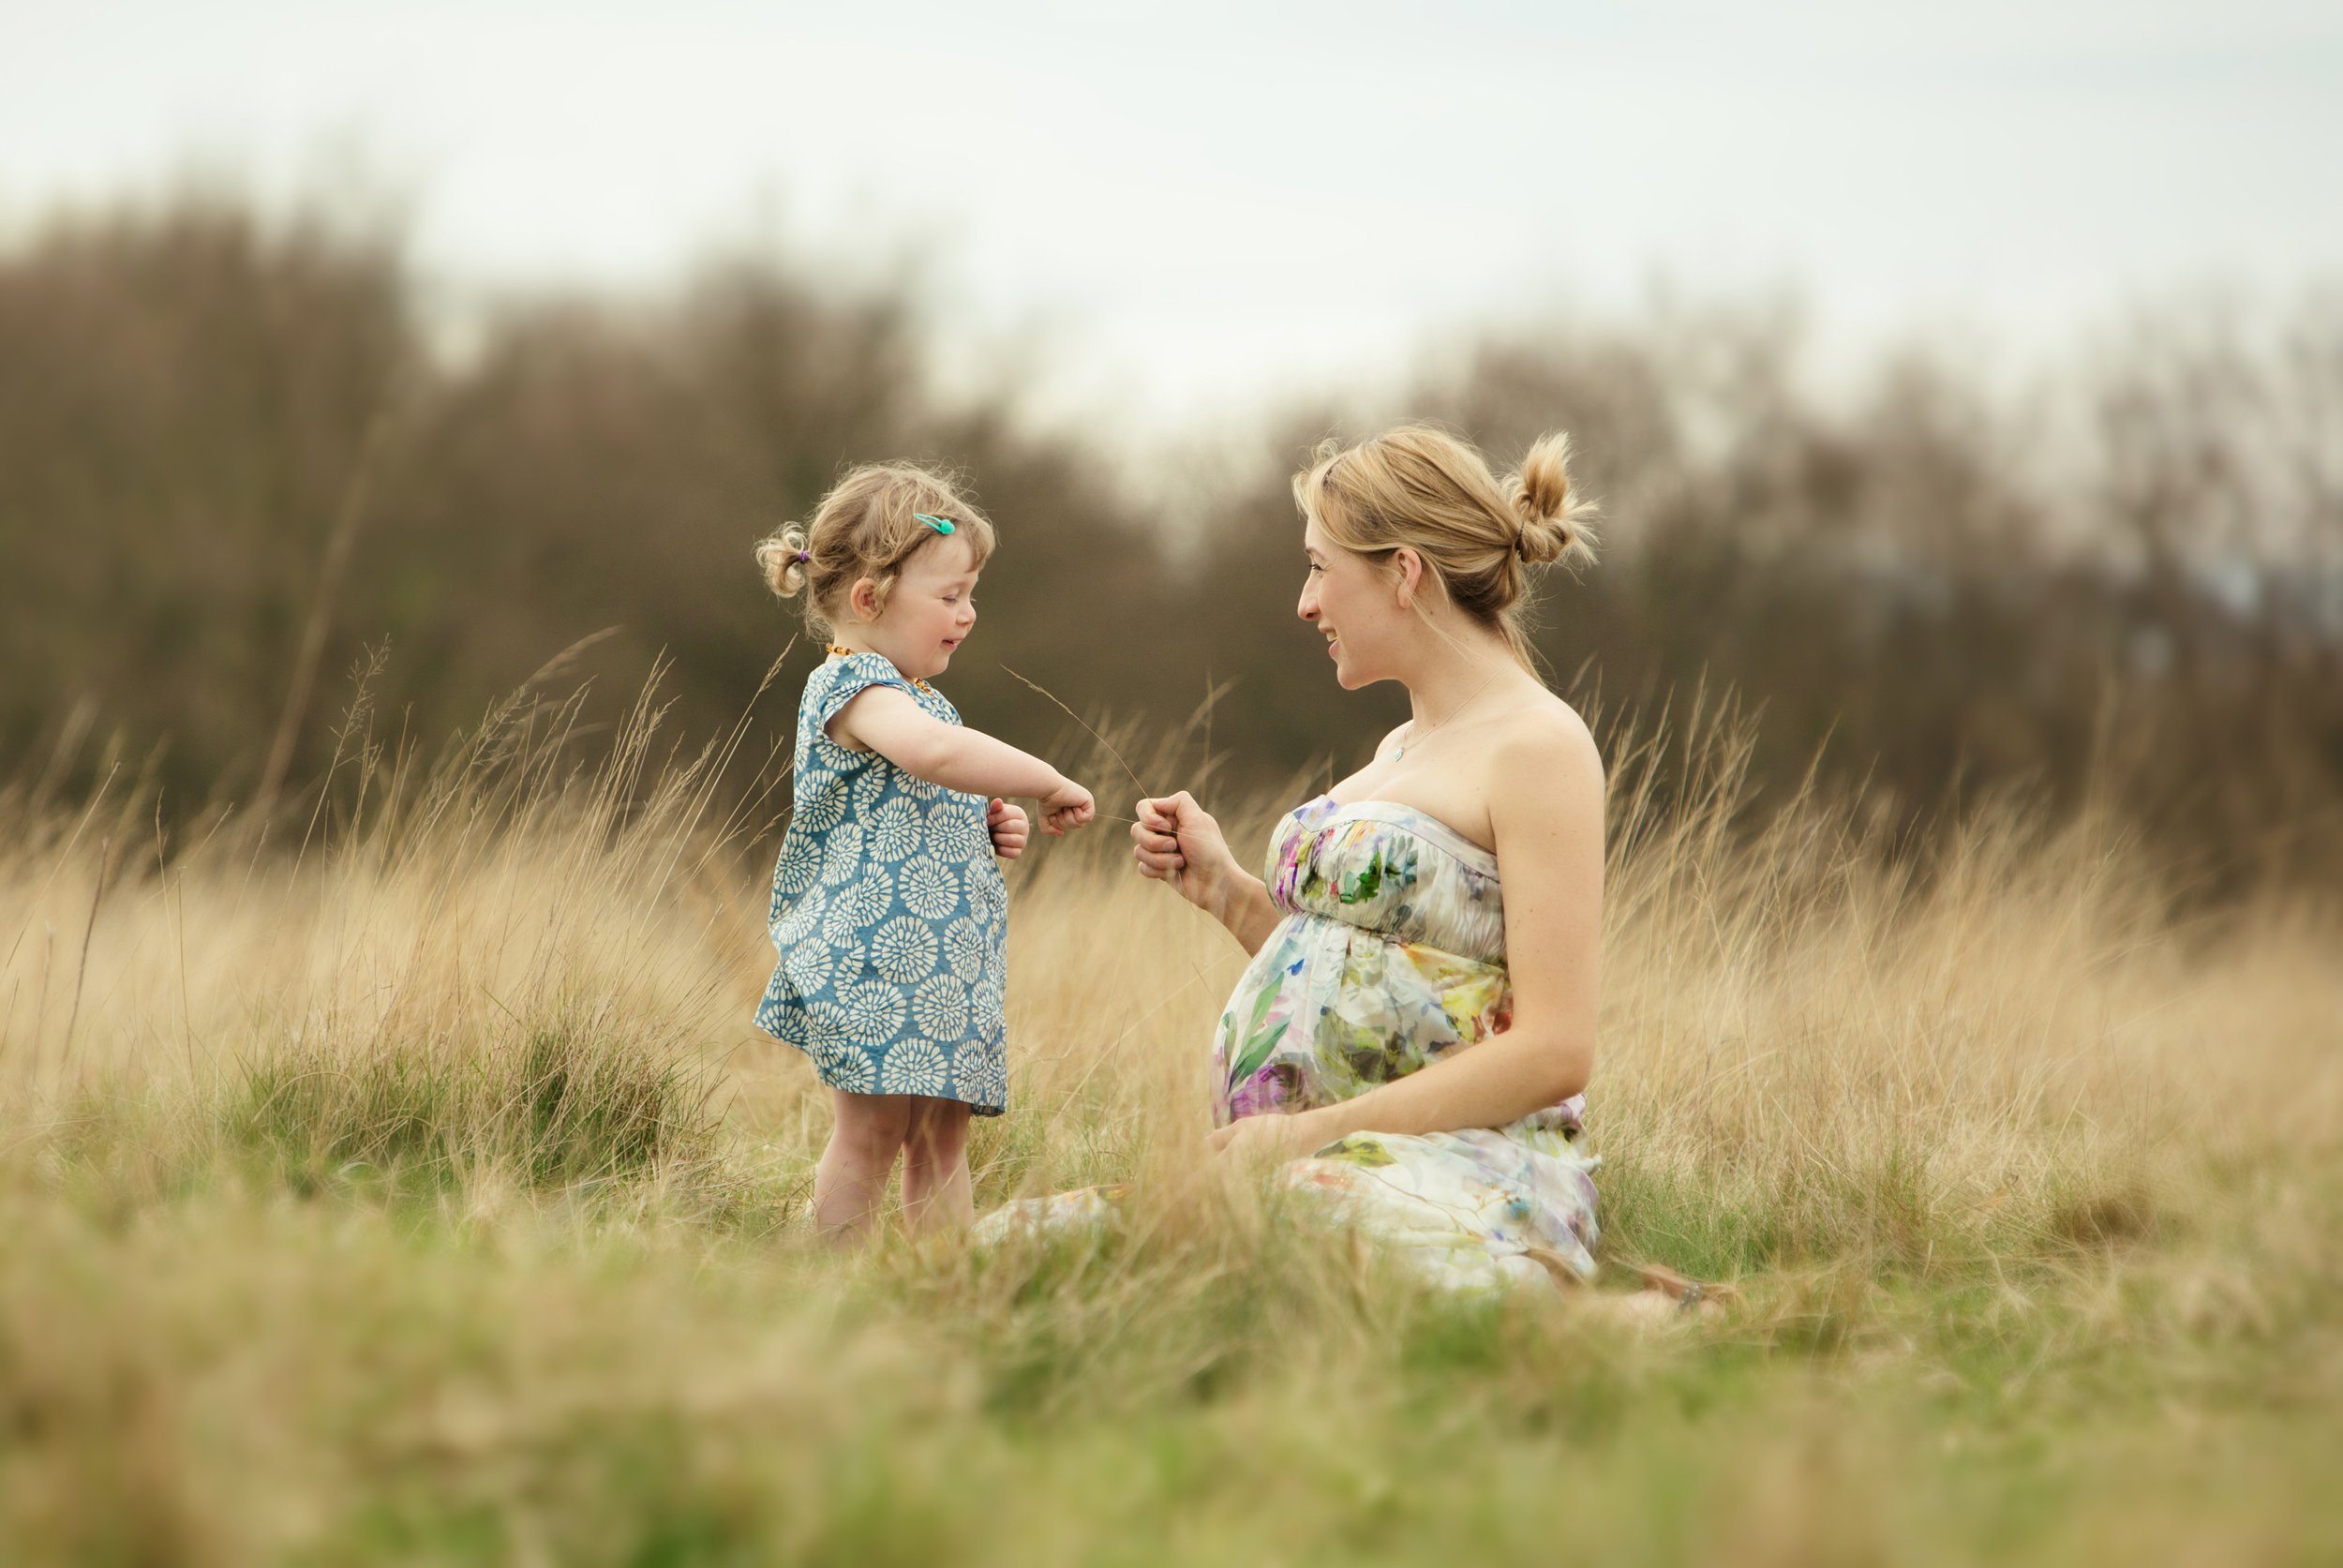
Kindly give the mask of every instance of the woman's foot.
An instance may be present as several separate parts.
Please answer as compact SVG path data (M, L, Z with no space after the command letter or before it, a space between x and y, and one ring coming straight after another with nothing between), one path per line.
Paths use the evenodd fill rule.
M1587 1291L1584 1299L1603 1314L1641 1326L1664 1326L1696 1321L1710 1321L1723 1316L1725 1303L1739 1300L1739 1292L1730 1286L1699 1281L1660 1265L1644 1265L1638 1270L1643 1288L1627 1293Z
M1731 1286L1699 1281L1659 1264L1644 1264L1638 1270L1643 1288L1631 1299L1649 1299L1661 1304L1655 1308L1644 1308L1655 1316L1668 1315L1711 1319L1722 1315L1725 1303L1739 1300L1739 1292Z

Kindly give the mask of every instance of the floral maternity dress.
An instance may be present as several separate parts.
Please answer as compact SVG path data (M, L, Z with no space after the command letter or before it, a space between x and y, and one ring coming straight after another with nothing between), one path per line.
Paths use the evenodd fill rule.
M1298 1112L1348 1098L1477 1043L1510 1022L1501 888L1495 857L1426 814L1393 802L1319 798L1287 814L1273 837L1264 881L1283 918L1240 978L1216 1029L1212 1056L1216 1125L1252 1114ZM1596 1231L1592 1157L1580 1151L1582 1096L1495 1127L1426 1134L1352 1133L1281 1168L1281 1185L1325 1199L1337 1218L1384 1241L1438 1284L1476 1289L1513 1280L1590 1277ZM1049 1227L1096 1218L1102 1207L1097 1189L1008 1205L981 1221L979 1240L1026 1222Z

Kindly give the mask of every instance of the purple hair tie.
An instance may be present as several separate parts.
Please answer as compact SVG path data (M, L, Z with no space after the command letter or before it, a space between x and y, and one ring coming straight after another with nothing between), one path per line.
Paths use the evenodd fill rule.
M805 550L795 551L794 560L798 562L805 562L810 560L810 552Z

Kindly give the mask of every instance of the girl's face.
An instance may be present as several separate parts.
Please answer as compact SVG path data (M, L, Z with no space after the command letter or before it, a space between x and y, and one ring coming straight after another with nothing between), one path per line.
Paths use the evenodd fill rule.
M1339 685L1354 690L1394 677L1393 659L1414 618L1398 601L1398 590L1387 566L1334 545L1313 518L1306 528L1304 543L1309 564L1296 613L1324 635Z
M927 679L941 675L976 621L974 592L978 575L968 542L959 537L939 535L920 547L905 563L875 620L864 617L859 630L873 650L884 654L906 676ZM861 598L864 581L856 585L858 602Z

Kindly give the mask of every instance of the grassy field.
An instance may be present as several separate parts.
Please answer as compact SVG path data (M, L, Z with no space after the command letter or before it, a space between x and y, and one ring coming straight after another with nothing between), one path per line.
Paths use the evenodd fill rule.
M1861 807L1807 800L1757 835L1730 829L1745 731L1694 717L1671 784L1633 747L1616 760L1602 1059L1590 1098L1610 1290L1645 1260L1739 1285L1734 1312L1645 1331L1560 1292L1477 1301L1426 1297L1347 1237L1321 1234L1201 1160L1204 1045L1240 956L1214 926L1122 868L1119 828L1035 855L1012 880L1012 1113L977 1127L978 1203L1096 1179L1137 1183L1137 1223L1120 1238L990 1253L903 1237L839 1257L802 1229L828 1111L807 1067L746 1023L765 974L763 807L718 811L693 766L663 765L649 710L589 767L562 707L515 707L437 763L351 745L318 818L224 816L164 839L135 791L59 803L30 781L0 796L0 1551L7 1561L743 1563L2315 1561L2342 1558L2343 917L2295 899L2181 918L2171 887L2097 815L2050 829L1989 804L1923 851L1874 843ZM1265 797L1231 813L1258 847L1273 804ZM1152 786L1181 783L1168 752L1142 761Z

